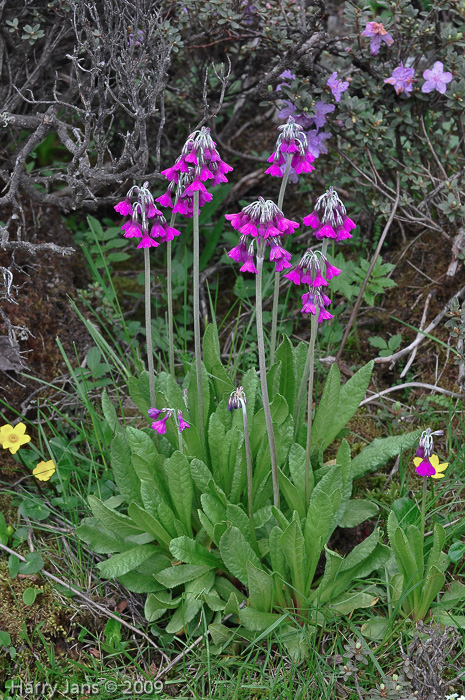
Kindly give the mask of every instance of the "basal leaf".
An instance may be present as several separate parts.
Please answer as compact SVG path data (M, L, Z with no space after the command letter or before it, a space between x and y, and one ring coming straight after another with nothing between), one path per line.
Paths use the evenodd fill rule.
M183 527L185 534L192 535L192 513L194 494L194 490L193 483L190 472L190 465L185 455L178 451L175 451L167 463L167 476L170 493L176 512Z
M140 490L140 480L132 464L131 454L125 432L118 432L115 435L111 444L111 464L113 475L119 491L128 504L133 501L142 505Z
M237 527L232 526L227 529L222 536L219 543L219 550L223 561L228 571L241 581L244 585L248 585L247 570L247 562L249 561L258 568L262 568L260 562L257 556L241 532Z
M158 551L156 545L152 544L145 544L134 547L130 550L114 555L109 559L99 563L97 565L103 578L114 578L125 574L139 566Z
M276 360L281 362L281 371L278 391L286 400L291 414L294 410L294 406L296 387L296 379L295 366L292 343L286 335L283 335L282 342L276 351Z

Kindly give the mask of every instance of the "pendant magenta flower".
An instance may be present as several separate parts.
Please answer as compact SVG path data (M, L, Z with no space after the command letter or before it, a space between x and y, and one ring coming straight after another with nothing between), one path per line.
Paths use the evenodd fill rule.
M383 81L384 83L393 85L397 94L404 93L409 96L413 88L413 83L416 82L414 78L415 73L413 68L405 68L402 62L401 62L399 67L395 68L391 76Z
M437 61L434 64L432 69L428 69L424 71L423 76L426 82L422 86L421 91L424 93L429 93L435 90L442 94L446 93L447 84L451 82L453 78L453 74L444 70L443 62Z
M242 233L238 245L228 252L228 256L237 262L243 263L240 271L245 272L258 273L254 261L256 247L258 256L263 257L266 246L270 248L270 261L275 263L276 272L291 267L290 259L291 255L281 244L283 237L292 234L299 224L284 217L283 212L270 200L265 200L261 197L257 201L243 208L241 212L234 214L226 214L225 218L230 221L232 227Z
M207 191L207 186L214 186L228 181L226 174L234 169L222 160L216 148L216 144L210 136L210 128L203 127L189 135L180 155L173 166L160 172L170 181L169 189L161 196L156 201L163 206L173 208L173 212L181 214L189 218L193 216L193 198L194 192L199 192L199 211L206 202L212 201L212 194ZM175 193L175 200L173 203L173 193Z
M297 285L308 285L308 291L302 295L302 305L301 313L314 315L318 314L318 322L331 319L333 316L326 308L331 302L330 298L324 293L324 288L328 286L328 281L341 273L340 269L330 264L326 256L319 251L315 252L309 249L304 254L297 266L284 276Z
M416 457L414 458L415 470L418 475L422 477L431 477L435 479L440 479L445 476L443 472L447 469L449 463L440 463L437 455L433 453L434 446L433 439L433 435L443 435L443 430L432 432L429 428L422 433L416 453Z
M180 235L180 231L168 225L161 211L155 206L153 198L148 188L148 181L142 187L134 186L128 192L126 197L113 208L122 215L131 217L121 227L124 232L124 237L140 239L137 248L143 248L158 247L160 243L171 240L176 236Z
M382 23L372 22L367 22L365 30L361 32L361 36L370 38L370 51L372 55L378 55L382 41L388 46L392 45L394 41L392 37L384 27Z
M179 433L188 428L190 428L190 424L183 418L182 411L168 408L157 409L152 407L147 411L150 418L154 419L152 425L152 429L156 431L158 434L162 435L166 434L167 426L167 422L172 416L174 420Z
M313 235L318 239L330 238L339 241L352 238L350 231L356 228L356 223L346 215L346 209L339 197L335 189L331 186L326 192L317 199L314 211L303 219L304 225L312 227L315 230Z

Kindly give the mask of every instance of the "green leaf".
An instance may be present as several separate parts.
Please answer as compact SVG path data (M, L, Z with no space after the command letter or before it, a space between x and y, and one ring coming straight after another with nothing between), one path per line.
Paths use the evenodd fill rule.
M199 423L200 417L198 414L198 408L197 383L195 365L194 362L190 368L188 375L188 404L190 408L189 412L192 423L199 433ZM203 421L206 428L207 423L210 412L210 387L208 373L203 362L201 364L203 400L204 402ZM198 457L202 457L202 454L194 454ZM188 433L191 431L185 431Z
M259 611L266 612L271 612L273 608L273 579L269 574L253 565L249 560L247 563L247 570L249 597L251 606Z
M210 451L210 456L213 475L214 479L224 488L224 483L226 458L225 451L225 443L226 429L216 411L210 417L208 429L208 443Z
M88 501L92 512L99 522L106 528L122 538L137 535L141 533L141 528L135 525L132 519L104 505L101 500L89 494Z
M396 436L392 436L385 438L375 438L372 443L363 449L352 461L353 475L354 479L376 470L385 464L391 458L397 455L404 450L412 448L418 441L422 431L418 430L413 432Z
M99 563L97 565L103 578L114 578L125 574L135 569L143 563L158 551L157 546L149 543L137 546L125 552L113 555L110 559Z
M113 618L109 618L105 626L104 630L105 640L108 645L114 649L118 649L121 645L122 638L121 629L121 623Z
M248 630L256 632L267 630L267 635L272 633L271 632L282 624L287 619L287 614L282 615L263 612L246 607L240 610L239 618L242 625Z
M211 552L204 547L198 542L193 539L186 536L182 536L171 541L170 550L174 557L187 564L204 565L216 568L221 566L221 561L217 552Z
M235 634L234 630L231 629L220 623L211 623L208 627L213 642L215 646L223 645L227 645L234 638Z
M281 546L288 565L291 571L292 582L294 589L294 594L298 607L301 607L302 600L306 593L305 587L306 581L305 571L307 566L304 540L300 526L294 519L283 533L281 537Z
M167 588L173 588L179 585L195 580L213 568L207 565L200 565L180 564L182 565L172 566L167 568L155 574L154 577Z
M341 614L348 615L356 609L372 607L378 599L377 597L368 593L360 591L351 591L349 592L344 592L336 598L334 598L328 606L333 612L337 612Z
M274 526L270 532L269 538L270 558L272 571L280 575L283 580L287 579L286 559L281 546L281 538L283 531L280 527Z
M441 598L440 604L442 609L448 610L455 607L465 599L465 585L458 581L453 581L450 585L449 589L445 591Z
M380 616L372 618L361 626L360 630L363 636L373 640L382 640L384 637L389 625L389 620Z
M442 554L442 549L445 543L446 535L444 527L438 523L435 523L433 530L433 545L430 551L425 570L427 574L432 566L439 567L441 554Z
M339 431L335 431L331 428L335 420L335 416L339 409L340 383L340 373L337 364L333 363L328 374L320 401L316 410L312 426L312 443L316 445L330 444ZM328 434L332 436L328 439ZM296 374L298 377L303 375Z
M18 569L19 574L29 574L27 575L38 573L44 566L44 562L42 556L37 552L30 552L25 555L26 562L20 562Z
M282 362L275 362L271 368L267 372L267 384L268 394L272 397L279 393L279 385L282 366Z
M210 323L206 328L203 340L203 359L206 369L213 381L214 390L218 401L227 396L234 390L233 384L228 375L226 370L221 361L220 357L218 337L214 325Z
M456 563L460 562L462 558L465 554L465 543L459 541L455 541L450 547L448 551L448 556L451 562Z
M75 534L91 548L95 553L106 554L125 551L133 546L132 544L105 527L95 518L84 518L79 526L75 530Z
M106 389L104 389L102 395L102 411L104 415L106 421L110 427L113 433L120 427L117 416L116 410L109 398Z
M371 361L359 370L341 387L337 407L334 413L334 417L330 429L323 439L322 448L325 449L346 425L356 412L360 403L365 396L370 381L373 368L375 362Z
M134 523L149 533L161 544L168 548L172 539L170 535L157 519L145 510L135 503L131 503L127 512L134 522Z
M333 497L324 492L322 492L311 498L305 523L304 528L305 547L307 559L306 586L306 591L310 588L323 547L327 542L331 533L331 523L333 518L334 510Z
M44 520L49 517L51 511L42 503L29 498L26 498L21 502L19 510L20 514L24 516L33 520L40 521Z
M410 524L417 524L420 519L420 510L412 499L407 497L403 497L395 500L391 507L397 518L399 525L404 529Z
M226 509L226 520L239 529L244 537L252 547L253 544L250 527L250 522L248 516L240 506L228 503Z
M291 447L289 453L289 468L293 483L301 494L305 494L305 470L306 452L304 448L296 442ZM312 493L314 485L314 477L313 470L310 469L309 477L309 496Z
M291 482L283 472L279 468L279 485L286 501L291 512L296 510L302 520L305 516L305 510L306 510L304 501L305 495L305 488L303 491L299 491Z
M339 526L345 528L350 528L355 527L365 521L376 516L379 509L377 505L365 499L358 499L354 500L349 500L346 505L343 515L339 520Z
M249 561L258 568L262 568L260 562L257 556L241 532L237 527L232 526L227 529L222 536L219 542L219 551L226 568L245 585L248 585L247 570L247 562Z
M166 632L173 634L179 634L183 628L185 628L194 618L200 610L202 606L202 601L196 598L189 596L177 609L166 628Z
M9 574L12 579L15 579L19 571L20 560L19 559L16 555L12 554L9 557L8 562Z
M128 504L133 501L142 505L140 490L140 480L135 471L131 459L131 454L125 432L121 432L114 435L111 447L111 461L112 471L119 491Z
M253 427L256 400L258 391L259 380L255 368L250 368L242 378L241 382L247 401L246 403L249 431L251 431Z
M153 622L160 618L165 613L167 609L176 609L179 605L181 601L181 596L174 600L172 600L172 594L166 591L160 591L158 594L152 593L147 597L144 608L144 614L148 622Z
M154 482L159 491L165 494L167 489L164 472L160 465L165 460L158 452L151 436L144 431L127 426L126 435L131 455L131 461L138 479Z
M178 516L184 528L185 534L192 535L192 513L194 493L193 482L191 476L189 463L186 457L181 452L176 451L167 462L166 468L168 480L169 491Z
M35 601L37 596L42 592L40 589L29 587L24 590L22 596L23 603L27 606L32 606Z
M435 566L431 566L428 570L422 589L420 598L421 602L419 610L415 612L415 619L420 620L424 619L432 603L444 585L445 581L445 577L442 571L441 571Z
M143 370L138 377L129 377L128 381L128 385L130 396L141 412L145 417L150 406L149 377L147 370Z
M196 486L200 492L204 492L208 490L209 482L214 478L211 472L202 460L194 458L190 463L191 476Z
M294 406L296 387L296 378L295 367L292 343L286 335L283 335L283 340L276 351L276 361L282 364L279 382L279 394L283 396L286 400L291 414L294 410Z
M161 590L165 590L164 586L157 582L152 574L144 574L140 573L136 570L115 578L117 581L130 591L136 593L144 593L157 592Z

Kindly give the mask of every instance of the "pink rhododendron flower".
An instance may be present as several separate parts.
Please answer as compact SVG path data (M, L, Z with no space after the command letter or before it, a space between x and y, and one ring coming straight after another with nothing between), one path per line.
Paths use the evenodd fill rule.
M343 81L337 78L338 73L334 71L328 80L327 84L331 91L333 95L336 102L340 101L342 93L348 89L349 85L349 81Z
M387 32L382 23L374 22L367 22L365 30L360 35L366 37L371 37L370 46L371 55L377 55L379 51L382 42L386 43L387 46L391 46L394 41L391 35Z
M395 68L390 78L384 80L384 83L393 85L397 94L406 93L408 96L411 92L413 87L413 83L416 82L414 78L415 73L413 68L405 68L402 62L401 62L399 67Z
M422 86L421 91L424 93L429 93L435 90L442 94L446 93L447 84L451 82L453 78L452 73L444 71L443 63L437 60L434 64L432 69L428 69L423 72L423 77L426 81Z

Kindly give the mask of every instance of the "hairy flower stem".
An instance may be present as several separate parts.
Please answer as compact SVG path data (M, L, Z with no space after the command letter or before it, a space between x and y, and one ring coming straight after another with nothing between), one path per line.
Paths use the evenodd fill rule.
M274 365L277 336L277 325L278 313L279 295L280 273L275 271L273 300L272 313L271 340L270 349L270 366ZM292 153L287 158L286 168L282 180L277 205L280 210L282 210L284 196L289 177L292 159Z
M256 553L259 554L258 544L257 542L254 524L253 513L253 488L252 465L252 459L247 414L246 405L243 399L240 400L243 418L244 434L245 450L246 454L247 476L248 511L252 540Z
M424 476L423 478L422 491L421 516L420 530L421 534L421 542L422 550L420 560L423 564L423 553L424 537L425 529L426 509L427 491L428 483L427 485L428 477ZM423 576L423 571L421 571L419 575Z
M300 412L304 394L308 376L309 376L310 368L312 357L309 346L309 351L307 357L303 375L299 389L295 406L294 411L294 418L296 432L298 429ZM324 239L322 249L322 254L325 256L328 245L328 239Z
M276 508L279 508L280 501L277 459L275 440L270 408L266 376L266 362L263 329L262 302L262 276L264 257L264 244L257 254L256 297L257 344L258 346L259 366L263 405L268 436L271 461L271 468L273 491L273 501Z
M200 312L199 295L200 291L199 272L199 193L195 190L193 198L193 299L194 335L195 366L196 370L197 394L198 425L201 444L205 446L204 406L202 368L201 345L200 316Z
M150 248L144 248L144 255L145 281L145 319L146 333L147 359L149 378L149 389L151 406L155 407L155 378L154 371L153 348L151 318L151 292L150 265Z
M174 344L173 321L173 310L172 287L172 241L167 241L167 301L168 323L168 343L169 365L170 374L174 377L175 375L174 358ZM174 226L176 215L173 211L171 216L170 225L171 229Z
M310 459L312 420L313 396L314 363L315 343L317 333L319 308L316 305L316 314L311 317L311 334L309 344L308 356L309 364L308 390L307 407L307 435L306 450L305 473L305 501L308 507L310 498L309 487Z

